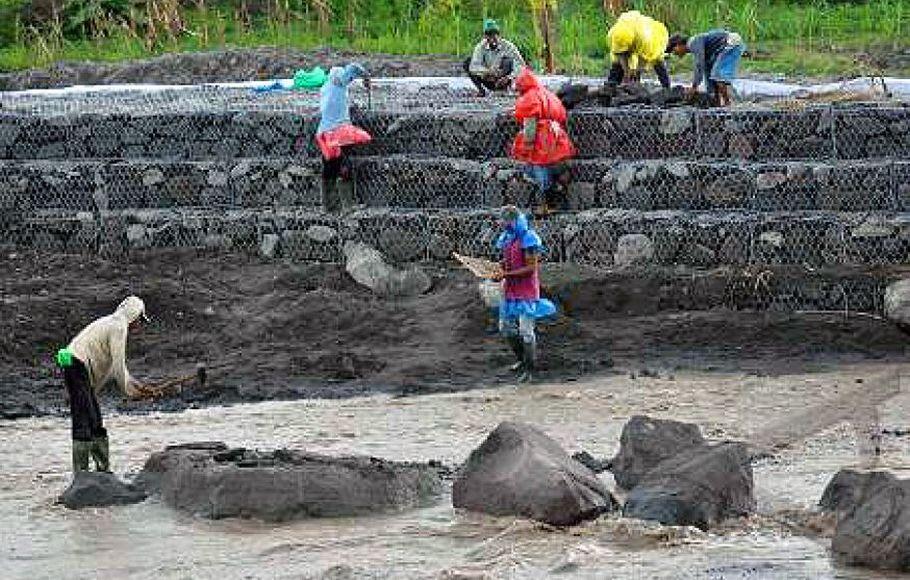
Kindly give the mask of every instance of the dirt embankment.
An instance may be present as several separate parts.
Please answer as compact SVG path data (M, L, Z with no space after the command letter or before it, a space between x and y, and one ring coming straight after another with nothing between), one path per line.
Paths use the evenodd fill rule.
M194 371L196 363L227 367L222 371L213 370L207 392L188 390L179 398L156 403L127 403L109 394L106 401L125 410L178 409L201 405L301 397L341 397L380 391L409 394L473 388L511 382L510 355L491 327L492 320L478 298L475 280L464 271L436 270L432 291L417 298L392 301L377 298L351 280L340 266L253 263L241 258L170 254L158 254L123 265L94 258L17 256L0 258L0 418L55 413L65 408L61 380L53 366L52 354L93 318L109 313L127 293L144 297L154 322L129 338L129 366L136 377L150 382ZM596 372L671 373L676 369L726 369L760 373L781 373L813 366L868 359L903 359L907 337L888 324L871 319L742 312L725 310L683 311L698 304L681 298L664 280L566 271L549 276L551 293L562 301L566 315L541 329L541 379L565 381Z
M77 85L104 85L129 83L174 85L290 78L298 69L308 69L318 65L324 68L356 61L363 63L374 77L433 76L456 76L462 74L460 61L456 57L444 55L425 55L407 56L322 49L311 51L283 48L264 47L251 49L233 49L207 52L167 54L150 59L112 63L60 61L47 68L0 74L0 91L55 88Z

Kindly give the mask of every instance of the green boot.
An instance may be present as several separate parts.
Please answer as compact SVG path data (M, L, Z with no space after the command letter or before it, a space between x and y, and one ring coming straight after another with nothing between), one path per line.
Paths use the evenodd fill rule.
M95 463L96 470L100 472L110 472L110 465L109 442L108 437L98 437L93 440L91 444L91 455Z
M73 471L76 472L89 470L89 460L92 450L93 442L89 441L73 440L72 443L72 455Z

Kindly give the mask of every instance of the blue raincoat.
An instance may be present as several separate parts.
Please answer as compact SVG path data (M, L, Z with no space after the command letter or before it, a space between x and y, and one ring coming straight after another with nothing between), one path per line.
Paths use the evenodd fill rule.
M356 78L362 78L366 76L366 70L359 63L351 63L344 67L332 67L329 73L329 79L321 89L320 109L321 119L317 131L317 135L329 131L341 126L350 123L348 87Z
M531 250L541 254L544 249L540 236L530 227L527 217L523 214L519 214L496 239L495 246L502 252L516 240L518 240L520 248L525 251ZM548 299L540 298L534 300L526 299L514 299L504 295L499 307L499 315L501 319L515 319L523 316L537 319L553 316L557 310L556 306ZM535 274L535 283L537 283Z

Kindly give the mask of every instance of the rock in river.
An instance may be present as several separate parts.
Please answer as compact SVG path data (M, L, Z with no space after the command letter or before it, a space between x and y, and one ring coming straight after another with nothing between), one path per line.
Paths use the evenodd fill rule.
M522 423L504 422L497 427L478 448L473 451L453 487L453 503L455 507L501 516L510 515L521 516L555 525L571 525L594 518L617 507L615 499L591 470L572 458L550 437L535 427Z
M870 568L910 572L910 479L901 479L888 472L841 470L830 482L823 495L822 506L837 511L839 516L831 546L832 554L836 561L843 564Z
M112 473L80 471L75 473L72 483L59 499L60 503L71 509L79 509L89 507L101 507L132 504L144 501L148 495L142 490L137 487L123 482Z
M232 517L256 518L268 521L281 521L310 517L350 516L416 507L429 503L440 494L442 486L439 469L428 464L394 462L365 456L334 457L293 450L258 452L240 448L231 449L222 443L197 443L170 447L151 456L138 480L151 491L160 493L165 503L175 508L205 517L216 519Z
M656 521L666 525L693 526L706 531L715 524L725 519L747 515L754 511L753 478L750 455L746 445L736 442L718 442L695 446L683 452L677 457L665 461L651 471L630 491L623 509L623 516Z
M671 458L692 447L704 444L704 440L697 425L670 420L655 419L645 416L633 416L623 428L620 439L620 450L612 461L612 471L619 486L628 489L633 488L645 475L664 461Z

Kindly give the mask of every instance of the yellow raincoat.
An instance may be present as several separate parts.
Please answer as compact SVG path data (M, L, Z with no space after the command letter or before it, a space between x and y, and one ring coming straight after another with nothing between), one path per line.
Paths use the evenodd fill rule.
M617 55L625 53L628 55L628 66L631 71L638 70L640 59L646 65L653 65L663 60L669 37L668 30L664 24L637 11L628 11L621 14L615 23L608 32L608 43L612 60L616 61Z

